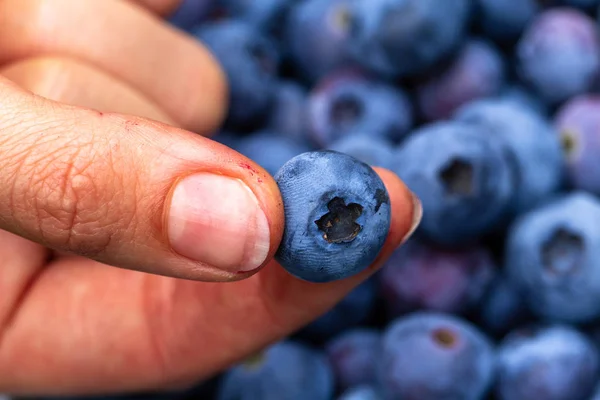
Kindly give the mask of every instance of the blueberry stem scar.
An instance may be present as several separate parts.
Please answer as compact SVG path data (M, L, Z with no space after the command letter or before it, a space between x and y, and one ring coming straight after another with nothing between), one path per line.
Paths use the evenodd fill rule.
M346 205L344 200L339 197L334 197L327 205L329 212L324 215L315 222L319 229L324 232L322 237L329 243L338 243L351 242L358 234L362 228L355 220L362 215L363 208L360 204L354 203L350 203Z

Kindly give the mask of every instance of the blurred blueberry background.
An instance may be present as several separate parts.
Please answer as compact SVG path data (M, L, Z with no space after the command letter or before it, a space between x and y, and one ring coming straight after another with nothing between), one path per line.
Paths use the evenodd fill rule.
M224 68L230 84L231 109L221 130L214 138L251 158L273 175L288 159L309 150L330 149L343 152L371 165L394 170L423 201L425 219L414 237L393 255L386 265L327 313L292 336L222 374L187 391L93 398L99 400L207 399L212 400L600 400L600 70L600 0L187 0L169 21L205 43Z

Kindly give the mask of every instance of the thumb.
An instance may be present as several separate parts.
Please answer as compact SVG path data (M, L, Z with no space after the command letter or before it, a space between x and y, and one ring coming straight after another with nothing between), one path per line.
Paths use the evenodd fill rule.
M281 199L275 182L267 173L251 161L226 147L195 134L145 119L68 106L35 96L0 78L0 227L55 249L79 254L111 265L181 278L216 281L240 279L257 270L272 257L280 241L284 222Z

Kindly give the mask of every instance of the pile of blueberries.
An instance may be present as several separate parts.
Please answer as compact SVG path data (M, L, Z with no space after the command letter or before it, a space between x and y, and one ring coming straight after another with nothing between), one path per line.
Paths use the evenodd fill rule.
M600 0L187 0L170 20L202 41L220 62L229 80L231 105L226 121L215 139L246 155L275 175L288 160L310 151L332 150L350 155L359 161L395 171L422 201L424 213L418 232L375 275L360 285L328 313L290 337L190 392L162 394L161 398L239 400L600 400L600 196L600 93ZM320 184L318 175L303 191ZM140 394L137 399L158 398Z

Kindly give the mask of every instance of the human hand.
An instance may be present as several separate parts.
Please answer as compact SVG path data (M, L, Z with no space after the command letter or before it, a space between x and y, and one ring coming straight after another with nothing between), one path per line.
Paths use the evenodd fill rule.
M374 266L359 276L328 284L312 284L295 279L271 260L281 238L284 221L280 196L275 182L259 166L235 152L191 131L208 135L217 128L225 113L227 88L221 71L203 47L158 19L176 7L179 0L5 0L0 3L0 95L0 261L0 392L23 394L63 394L115 392L187 385L207 376L301 327L327 310L380 265L410 231L415 211L410 192L394 174L378 169L392 199L392 227L386 244Z

